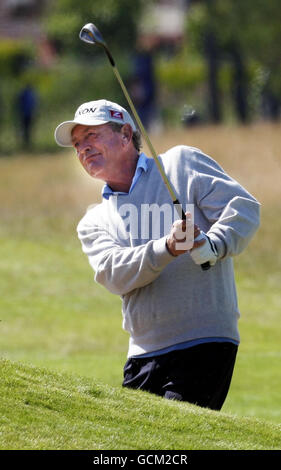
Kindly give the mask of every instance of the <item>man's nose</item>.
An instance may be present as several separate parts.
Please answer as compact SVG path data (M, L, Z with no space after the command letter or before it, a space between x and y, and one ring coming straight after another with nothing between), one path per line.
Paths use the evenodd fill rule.
M91 150L91 147L89 143L87 142L81 144L78 150L79 156L83 156L88 154L87 153Z

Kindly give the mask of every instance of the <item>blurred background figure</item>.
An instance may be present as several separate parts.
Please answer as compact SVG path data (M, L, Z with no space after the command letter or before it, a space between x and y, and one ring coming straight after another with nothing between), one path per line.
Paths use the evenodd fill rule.
M154 63L153 52L145 42L140 40L133 61L133 73L130 82L130 92L140 117L144 125L147 129L151 128L156 118L156 92L154 72Z
M23 144L28 147L32 147L32 135L33 125L35 120L38 101L36 92L30 84L28 84L21 90L17 98L17 106L19 118L20 127L22 138Z

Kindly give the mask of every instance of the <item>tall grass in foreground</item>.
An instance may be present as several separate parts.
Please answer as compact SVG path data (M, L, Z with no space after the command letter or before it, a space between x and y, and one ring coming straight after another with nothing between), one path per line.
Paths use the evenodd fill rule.
M7 358L77 373L114 386L121 384L123 363L126 359L128 336L121 328L120 298L110 294L93 282L93 275L76 236L76 225L89 205L100 200L101 183L93 180L84 172L72 151L60 151L57 155L31 156L22 154L12 158L0 158L0 196L2 203L0 209L0 273L1 277L0 294L0 332L1 336L0 355ZM218 161L224 169L245 186L262 204L262 225L248 249L235 260L239 302L242 316L240 322L241 344L231 389L223 410L238 415L249 415L280 423L280 306L281 256L280 239L281 227L280 182L281 176L280 125L257 124L249 127L200 127L192 129L167 131L160 135L151 136L156 149L160 152L174 145L185 144L198 147Z

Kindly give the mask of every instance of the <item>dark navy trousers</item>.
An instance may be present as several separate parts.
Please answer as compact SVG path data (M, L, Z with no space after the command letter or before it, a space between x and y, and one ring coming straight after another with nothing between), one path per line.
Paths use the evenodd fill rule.
M123 386L131 388L144 390L161 396L165 398L189 402L199 406L217 410L221 409L229 390L236 358L238 346L230 342L212 342L202 344L185 349L172 351L162 355L146 358L141 358L133 357L128 359L124 367L124 375Z

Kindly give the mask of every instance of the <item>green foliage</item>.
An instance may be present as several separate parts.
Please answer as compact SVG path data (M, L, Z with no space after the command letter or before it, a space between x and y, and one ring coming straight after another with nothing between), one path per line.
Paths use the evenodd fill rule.
M185 107L194 106L199 113L203 115L205 112L205 106L202 99L203 97L201 90L205 83L206 79L206 65L199 55L190 51L186 47L174 56L168 59L160 55L157 58L155 62L156 80L160 85L160 89L158 95L162 118L165 124L174 125L179 125L184 113Z
M136 35L138 17L143 0L137 0L133 2L129 0L122 0L117 2L112 0L85 0L77 4L77 0L57 0L48 14L45 25L48 36L59 45L60 57L58 61L49 73L49 79L46 87L41 92L45 110L50 114L56 115L58 119L67 119L74 114L75 109L83 102L95 99L106 98L126 105L122 92L101 48L93 48L79 40L79 32L85 23L94 22L101 31L113 54L116 58L121 75L125 81L129 70L129 59L128 54L134 46Z
M80 2L73 0L55 0L47 11L44 27L49 38L54 40L59 52L56 62L49 68L44 68L36 62L36 44L11 40L0 40L0 60L1 78L0 99L2 112L0 118L0 153L15 153L21 144L15 118L15 101L18 91L24 84L29 83L35 87L40 97L34 138L35 150L45 151L58 150L53 138L53 127L61 120L70 118L79 104L84 101L106 97L127 106L124 97L101 48L88 45L79 40L78 35L81 28L86 22L94 22L101 31L112 52L125 83L130 74L131 61L130 54L135 49L138 26L144 9L152 0L84 0ZM220 49L220 66L217 78L221 101L226 109L222 116L232 121L233 91L235 86L234 67L231 61L231 50L234 46L239 49L246 69L245 74L251 117L260 116L262 93L269 89L280 101L281 91L281 71L280 48L281 38L280 19L281 9L279 0L235 0L214 0L210 1L190 2L186 20L186 35L183 46L173 55L168 58L157 51L155 55L155 63L159 112L165 124L180 124L184 105L191 106L205 119L209 117L207 107L210 101L207 95L208 67L205 58L205 44L206 34L212 32ZM46 129L46 115L49 123Z
M238 48L247 63L247 65L251 67L252 62L259 64L267 74L267 84L280 98L281 94L281 65L280 54L281 32L280 26L281 20L280 0L271 0L267 1L259 0L255 1L249 0L213 0L215 1L195 2L190 8L187 19L187 32L190 42L195 50L199 51L204 54L206 34L211 33L215 36L217 45L223 60L227 60L229 54L234 47Z
M79 56L86 54L87 46L78 40L78 35L83 25L87 23L94 23L102 33L111 50L130 50L135 43L136 35L136 29L143 0L121 0L117 1L113 0L84 0L78 3L76 0L56 0L46 22L46 27L48 35L60 43L64 53L68 53L75 54Z
M15 110L15 101L19 90L27 83L33 85L39 96L39 105L36 116L33 142L36 150L49 151L58 149L53 136L54 127L62 120L72 118L77 107L83 102L95 99L106 98L128 106L124 96L101 48L93 48L79 40L79 32L84 24L90 22L95 22L100 29L109 45L118 64L118 68L125 82L130 72L130 53L134 47L140 10L145 0L121 0L117 2L113 0L84 0L80 2L73 0L59 0L54 2L47 12L45 23L45 29L48 36L57 45L58 55L57 59L50 68L42 67L36 60L36 49L28 44L11 41L0 41L0 63L2 78L1 82L0 97L3 112L0 118L0 153L14 153L22 143L20 137L20 131Z
M34 50L32 46L29 42L25 42L7 39L0 41L0 62L1 78L6 77L17 74L31 61L34 55Z
M52 70L49 76L49 86L42 90L42 95L46 103L50 105L50 112L56 103L55 112L66 115L70 112L74 114L75 109L83 102L106 97L111 100L115 99L123 102L124 98L113 73L106 60L96 60L93 58L92 63L80 63L70 58L62 58ZM126 77L128 71L126 59L119 57L119 66L120 72Z
M206 66L199 56L189 54L188 53L180 53L169 60L162 58L159 59L157 65L157 79L172 92L177 93L177 92L192 91L194 90L204 82L206 78Z
M60 58L52 68L46 69L36 66L26 68L19 77L11 77L2 80L1 89L1 105L4 112L0 118L0 153L11 154L18 150L21 143L17 109L15 105L17 93L26 84L31 84L37 92L39 99L39 105L36 113L33 137L33 144L35 151L57 151L58 147L54 139L54 128L63 120L72 119L76 108L83 102L106 97L108 100L117 101L127 107L126 101L113 73L105 58L97 59L92 56L92 62L83 62L75 60L69 56ZM118 56L118 67L125 81L130 71L127 56Z
M215 34L218 43L225 49L234 41L241 47L255 56L259 57L263 60L267 60L272 53L266 55L265 52L269 46L274 48L274 52L279 49L278 45L281 36L280 27L281 12L279 0L269 0L267 3L262 0L258 0L254 2L251 0L237 0L234 2L231 0L215 0L195 3L190 8L187 19L187 29L195 42L197 47L206 33L210 31Z

